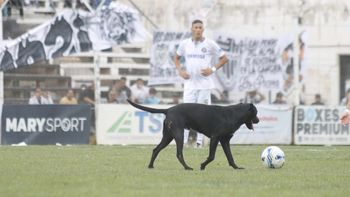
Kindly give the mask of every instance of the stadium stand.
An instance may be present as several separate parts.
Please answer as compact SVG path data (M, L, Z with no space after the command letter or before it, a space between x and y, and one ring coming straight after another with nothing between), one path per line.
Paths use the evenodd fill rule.
M72 87L78 87L84 83L95 79L94 72L95 63L99 62L99 69L101 84L101 96L105 99L110 86L112 86L113 81L122 77L127 77L127 85L130 86L139 78L143 79L147 82L149 78L149 70L150 66L149 62L150 56L145 50L145 46L139 43L140 44L129 44L114 48L112 52L82 53L67 57L55 59L55 62L61 65L62 76L70 76L72 79ZM177 85L164 85L156 87L161 96L163 102L167 103L171 102L174 95L178 96L182 94L182 89Z
M149 51L151 39L144 43L139 43L127 44L113 48L112 50L105 52L90 52L77 54L72 56L64 57L40 64L14 70L5 74L4 78L6 82L4 84L5 93L4 103L26 103L35 87L39 86L45 90L49 91L55 95L54 101L57 103L59 98L63 96L70 87L76 90L83 84L88 84L95 80L95 66L98 62L98 67L99 77L101 81L101 102L105 102L109 88L113 83L113 81L122 77L127 77L127 86L131 86L137 78L142 78L147 82L149 78L150 59L150 55ZM50 19L63 8L60 1L54 1L55 10L48 6L46 0L40 0L38 6L34 5L27 6L25 9L25 17L21 18L17 12L10 17L4 18L4 26L9 27L4 29L4 39L14 39L32 28ZM174 96L181 97L182 91L181 84L177 85L164 85L156 87L164 103L171 103Z
M50 91L53 97L54 102L58 104L58 100L71 86L71 77L63 76L60 75L60 65L38 64L7 72L5 72L4 77L4 104L23 104L28 103L28 100L32 95L36 87L41 87L45 91Z

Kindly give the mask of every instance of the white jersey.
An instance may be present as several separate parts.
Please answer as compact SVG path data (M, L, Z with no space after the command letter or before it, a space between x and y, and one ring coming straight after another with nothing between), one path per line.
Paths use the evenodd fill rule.
M184 89L214 89L214 83L211 75L206 77L201 74L201 69L213 66L213 58L217 57L221 57L225 54L219 46L212 40L205 38L201 41L197 42L193 42L192 38L190 38L182 41L179 46L177 50L177 55L185 57L185 68L189 75L190 75L190 79L184 81Z

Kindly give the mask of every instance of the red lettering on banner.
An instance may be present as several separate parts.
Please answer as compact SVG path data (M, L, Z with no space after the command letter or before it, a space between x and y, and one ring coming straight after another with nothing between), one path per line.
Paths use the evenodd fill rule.
M278 121L278 118L273 116L262 116L260 117L259 115L259 119L262 121L271 122L273 122L276 121L274 122Z

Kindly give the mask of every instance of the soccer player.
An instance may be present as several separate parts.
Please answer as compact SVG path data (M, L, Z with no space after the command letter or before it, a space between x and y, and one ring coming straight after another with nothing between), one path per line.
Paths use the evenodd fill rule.
M211 104L211 90L214 89L214 83L211 76L214 72L220 68L228 61L226 56L222 49L213 40L203 37L204 28L202 20L194 20L191 27L192 37L184 40L180 44L178 48L174 59L177 71L182 78L185 79L184 85L183 102L186 103L196 103ZM197 133L197 147L201 147L203 143L203 134ZM188 141L189 130L186 129L184 133L184 143L186 144ZM216 65L212 65L213 58L217 56L219 57L219 61ZM180 61L181 57L185 58L184 65L181 65Z

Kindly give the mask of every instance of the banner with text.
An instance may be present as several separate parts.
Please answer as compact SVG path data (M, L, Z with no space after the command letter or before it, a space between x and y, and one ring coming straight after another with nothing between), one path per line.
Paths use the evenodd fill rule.
M3 110L1 122L1 143L6 145L24 143L28 145L36 144L40 145L53 144L88 144L90 132L90 105L3 105Z
M221 69L216 72L217 79L222 87L227 90L238 92L256 90L254 89L265 90L281 90L286 80L290 80L286 74L288 65L288 63L284 61L283 54L287 46L289 46L293 41L293 36L288 35L284 35L272 37L260 37L232 36L221 34L216 34L214 39L225 52L229 60L227 64Z
M171 84L175 83L182 82L182 80L179 76L176 70L176 67L174 63L174 58L178 47L180 42L185 39L190 37L192 33L186 32L175 32L155 31L153 35L153 42L151 51L150 68L150 76L149 85L167 84ZM183 59L179 61L185 61Z
M97 131L96 136L98 144L158 144L162 137L162 133L163 121L165 116L162 114L153 114L143 111L136 109L130 105L116 104L100 104L98 108ZM170 107L165 105L152 105L152 107L159 108L165 108Z
M129 105L100 104L98 108L97 134L97 144L158 144L162 137L163 120L165 116L162 114L153 114L136 109ZM260 119L259 124L255 125L255 131L248 131L243 124L238 132L236 132L231 142L237 144L290 144L291 142L292 109L287 106L277 108L273 107L258 107L258 115ZM151 105L155 108L167 108L171 105Z
M260 120L259 124L254 125L254 131L249 130L245 125L242 125L238 131L234 135L230 142L230 143L235 144L292 144L292 117L293 111L291 106L285 105L258 105L258 117Z
M295 144L323 145L327 145L331 144L338 145L350 145L350 126L341 124L339 119L342 112L344 111L345 107L335 107L313 106L301 106L296 108L295 115L294 136Z

